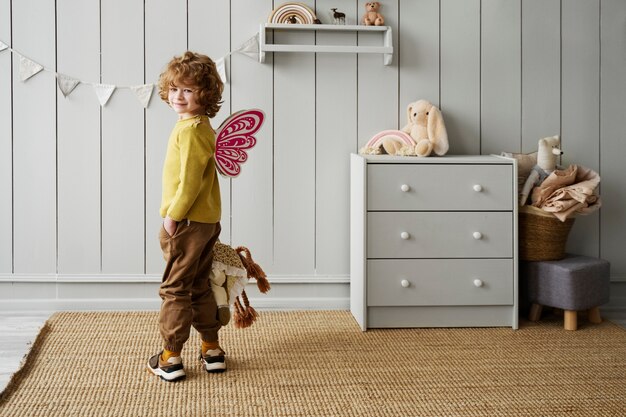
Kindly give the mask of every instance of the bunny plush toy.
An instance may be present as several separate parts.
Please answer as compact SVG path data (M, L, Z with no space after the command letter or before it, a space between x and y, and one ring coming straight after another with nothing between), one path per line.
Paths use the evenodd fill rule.
M437 155L442 156L446 154L449 148L448 138L447 133L442 115L438 108L426 100L420 100L410 103L407 107L407 125L401 130L411 136L416 143L414 154L418 156L430 156L433 152Z

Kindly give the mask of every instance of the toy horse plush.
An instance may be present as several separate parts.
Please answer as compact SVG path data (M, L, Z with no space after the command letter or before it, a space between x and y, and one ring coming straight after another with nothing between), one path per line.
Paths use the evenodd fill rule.
M255 278L260 293L266 293L271 288L265 273L252 258L250 252L246 247L240 246L234 249L230 246L218 242L214 247L214 255L210 279L214 296L218 305L218 317L222 325L226 325L230 319L230 306L234 305L234 314L233 318L235 327L242 328L250 326L259 315L251 306L245 290L245 286L250 278Z

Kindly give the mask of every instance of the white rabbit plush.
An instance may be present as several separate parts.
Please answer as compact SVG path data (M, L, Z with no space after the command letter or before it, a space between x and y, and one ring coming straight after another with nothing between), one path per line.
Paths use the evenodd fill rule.
M419 100L409 104L407 108L407 124L402 130L410 135L416 143L415 147L414 154L418 156L429 156L433 152L441 157L446 154L449 148L448 138L442 114L438 108L426 100Z

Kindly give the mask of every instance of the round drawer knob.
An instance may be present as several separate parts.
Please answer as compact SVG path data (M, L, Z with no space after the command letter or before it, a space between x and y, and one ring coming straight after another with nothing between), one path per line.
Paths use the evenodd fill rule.
M473 238L477 240L483 239L481 238L483 237L482 233L478 232L474 232L473 234Z
M410 190L410 186L406 184L402 184L400 188L402 192L408 192Z
M474 286L477 287L482 287L483 285L483 281L479 279L475 279L473 282Z
M401 281L401 286L404 288L408 288L410 286L410 282L408 280L404 279L402 280Z
M411 235L407 232L401 232L400 237L405 240L408 240L410 236Z
M480 184L476 184L473 186L473 190L477 192L481 192L483 189L483 188Z

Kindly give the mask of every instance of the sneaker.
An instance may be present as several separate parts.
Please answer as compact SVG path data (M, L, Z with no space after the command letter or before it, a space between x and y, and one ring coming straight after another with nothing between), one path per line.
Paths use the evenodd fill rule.
M166 361L161 360L162 351L149 359L148 368L153 374L158 376L162 379L171 382L177 381L185 378L186 375L183 367L182 358L179 356L171 357Z
M220 348L216 349L209 349L204 356L201 352L200 359L204 366L207 372L212 373L217 373L226 371L225 356L225 352Z

